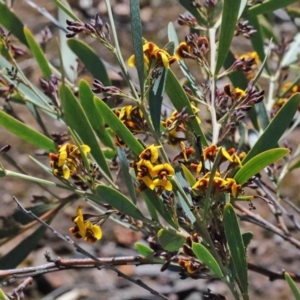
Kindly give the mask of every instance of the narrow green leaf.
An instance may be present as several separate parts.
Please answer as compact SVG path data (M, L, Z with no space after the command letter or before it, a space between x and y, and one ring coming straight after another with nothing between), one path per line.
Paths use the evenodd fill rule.
M262 28L258 20L258 17L256 16L248 16L246 13L246 18L247 18L249 22L257 31L251 38L251 41L253 48L257 53L261 62L264 62L264 65L265 69L270 76L270 71L266 59L265 61L266 54L265 56L264 45L264 40L263 35Z
M179 61L178 61L180 68L182 72L188 80L192 90L195 95L197 95L200 100L204 101L204 96L202 92L200 90L196 81L194 77L190 72L190 71L184 61L185 60L181 60ZM176 31L174 26L172 22L171 21L168 25L168 35L169 41L174 43L175 48L179 46L179 43Z
M168 72L166 83L166 92L168 95L175 108L180 112L184 108L186 108L186 113L190 115L194 115L190 102L187 96L175 75L174 74L170 68ZM201 137L201 141L203 145L204 146L208 146L208 143L204 134L202 131L200 126L196 118L192 118L188 123L188 125L189 129L197 135Z
M252 232L246 232L242 234L243 243L245 248L246 250L249 245L254 236Z
M122 175L122 179L123 179L128 191L132 201L136 204L137 203L137 199L134 184L133 186L133 182L129 172L129 165L124 149L120 147L117 147L117 151L120 164L121 171Z
M44 234L46 230L46 227L42 226L39 227L39 228L26 238L21 241L23 242L21 242L9 252L0 259L0 269L11 269L17 267L27 256L32 250L34 250L40 240Z
M157 234L159 241L163 248L167 251L173 252L174 251L178 251L183 245L186 240L186 238L178 233L174 231L162 229L160 229Z
M72 38L67 41L67 43L70 48L78 57L87 69L93 76L95 78L101 81L105 86L109 86L111 85L111 81L107 73L107 71L101 59L97 53L90 47L87 44L80 40L73 38Z
M133 45L135 58L136 67L137 69L140 86L140 91L143 99L144 89L144 62L143 47L142 28L139 3L139 0L131 0L130 3L130 9L131 29L133 41Z
M161 109L163 100L163 95L165 87L165 84L167 76L167 69L165 68L160 68L159 70L159 74L150 90L149 95L149 105L150 113L152 121L155 131L159 134L160 132Z
M150 199L146 193L143 193L143 198L147 207L149 213L151 217L151 220L157 223L158 224L160 223L158 213L157 215L157 210L153 202L152 203L152 198Z
M296 169L300 167L300 160L298 160L295 164L288 169L289 172L294 171L292 170Z
M298 1L299 0L279 0L281 1L275 0L267 0L262 3L255 5L250 8L249 8L247 13L250 15L256 15L269 13L274 11L280 8L282 8L292 4Z
M239 9L241 4L241 0L234 0L236 1L228 0L224 0L224 1L221 26L220 31L220 35L219 42L217 59L216 68L214 72L217 75L223 64L229 51L233 35L235 30L238 17Z
M192 249L197 258L198 259L208 267L211 271L213 273L219 278L225 277L224 276L221 269L219 265L215 259L209 251L205 246L199 243L194 243L193 241L192 245Z
M97 109L99 113L103 118L108 126L113 130L115 134L119 136L133 152L137 157L143 150L143 147L130 131L128 129L119 119L114 113L107 105L107 104L102 101L98 98L94 96L94 102Z
M148 189L147 189L143 191L143 196L148 198L151 202L155 208L165 221L177 230L178 226L174 221L171 214L167 209L162 200L155 192L155 191Z
M49 80L52 73L49 63L42 50L38 43L36 41L33 35L30 30L26 27L24 27L24 33L29 46L32 53L42 72L46 80Z
M93 131L90 123L80 104L75 97L69 88L65 85L61 85L59 89L59 94L60 96L64 114L64 119L67 125L71 127L72 130L76 131L76 132L84 143L90 146L91 150L91 154L94 158L102 170L108 177L112 178L111 174L104 155L100 147Z
M141 255L147 258L153 258L153 256L154 250L145 245L141 243L137 243L139 242L135 243L135 247L136 249L139 253Z
M0 300L9 300L9 298L5 295L4 291L0 288Z
M295 300L300 300L300 293L298 288L294 281L288 273L289 272L284 272L285 279L287 282L295 298Z
M285 148L277 148L275 149L271 149L258 154L254 157L246 162L239 170L236 174L234 178L239 184L243 184L250 178L254 175L258 173L266 167L271 164L283 157L289 153L289 150Z
M61 63L64 69L64 71L67 77L71 82L75 82L77 78L77 65L78 67L77 57L74 53L69 47L67 43L68 37L67 39L66 34L63 30L59 30L59 40L60 52L62 60ZM60 8L58 10L58 19L61 25L62 24L66 29L66 22L68 18L68 13L66 13L64 9ZM67 8L69 12L71 12L71 8L69 4L66 0L61 0L60 2Z
M139 209L126 197L122 194L116 190L108 186L102 185L98 185L96 188L96 194L97 198L90 199L96 202L94 203L100 202L101 204L106 203L110 204L112 207L118 210L122 213L131 217L139 220L143 220L145 219L143 215Z
M52 0L52 2L54 2L56 6L56 7L60 8L63 12L73 20L76 21L81 22L81 21L78 17L74 15L69 6L70 5L66 5L66 3L60 0Z
M234 266L235 272L237 276L236 280L239 282L239 286L243 295L248 295L248 285L247 264L245 247L240 231L239 226L235 212L233 206L230 204L226 204L224 210L224 225L225 233L229 249L231 254L231 258Z
M296 62L299 58L300 48L300 33L298 33L294 36L293 40L289 46L289 48L286 53L285 53L280 65L282 68L286 66L290 66L291 64Z
M27 42L26 38L23 31L23 24L20 20L8 7L8 6L3 3L0 2L0 22L3 26L23 43L23 44L28 45Z
M207 27L207 22L206 18L203 17L200 13L198 9L194 6L193 6L191 1L181 0L179 0L179 3L188 11L195 17L197 21L200 26Z
M185 178L191 187L192 186L196 183L196 181L195 177L187 167L183 164L181 164L181 168L183 172Z
M0 110L0 125L12 133L16 135L20 138L38 147L48 151L55 151L56 147L54 141L53 141L47 137L15 119L10 116L4 112Z
M94 101L94 94L91 89L87 82L85 80L81 80L79 86L79 94L80 102L88 119L90 122L95 132L102 143L106 146L112 149L115 149L114 143L113 143L111 135L107 132L105 127L105 123L102 116L101 116L96 108Z
M243 161L243 164L247 163L249 160L260 153L265 151L269 149L276 148L278 145L278 141L290 124L298 108L300 101L300 94L296 93L289 99L287 103L283 106L270 123Z

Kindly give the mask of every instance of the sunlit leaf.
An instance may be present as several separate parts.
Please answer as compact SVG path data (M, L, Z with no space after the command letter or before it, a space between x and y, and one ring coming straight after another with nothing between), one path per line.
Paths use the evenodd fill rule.
M80 40L73 38L69 39L68 39L67 43L70 48L78 57L86 68L93 76L95 78L99 80L103 83L104 86L109 86L111 85L111 81L108 75L105 67L101 59L97 53L90 47L87 44Z
M193 241L192 245L192 249L196 256L198 260L199 260L207 266L212 272L216 276L219 278L221 278L224 276L220 267L216 260L205 246L199 243L194 243Z
M136 242L138 243L135 243L135 247L136 249L139 253L141 255L147 258L153 258L153 256L154 250L150 248L144 244L140 243Z
M263 152L257 155L245 163L245 165L243 161L243 165L236 174L234 178L239 184L243 184L254 175L258 173L266 167L275 162L286 155L290 152L288 149L284 148L277 148L275 149L271 149Z
M10 32L20 40L23 44L27 45L27 41L23 31L23 24L20 20L8 7L8 6L3 3L0 2L0 24L1 24Z
M186 113L190 115L194 115L190 102L186 94L183 89L178 80L172 71L169 68L166 83L166 92L168 95L171 101L179 113L182 109L186 108ZM200 126L196 119L197 118L193 118L188 121L188 126L192 132L201 137L201 141L204 146L208 146L208 143L204 134L202 131Z
M77 57L74 53L69 47L67 43L68 38L66 37L66 33L62 30L59 31L60 51L62 59L62 64L64 68L64 71L68 79L72 82L76 81L77 75L77 65L78 67ZM66 29L66 19L67 21L69 15L66 12L63 8L59 8L58 11L58 19L61 25L63 25ZM70 12L71 12L71 8L67 1L65 0L60 0L61 4L65 6L68 10Z
M181 235L174 231L162 229L160 229L157 234L157 236L159 240L160 243L165 250L168 251L172 252L173 251L178 251L180 247L181 248L184 243L186 239L185 237Z
M105 123L102 116L101 115L96 108L94 101L94 94L91 89L87 82L85 80L81 80L79 86L79 94L80 102L84 111L94 130L101 142L106 146L112 148L110 149L115 149L114 143L113 143L111 135L108 132L105 127Z
M75 97L69 88L65 85L61 85L59 89L59 94L60 96L64 114L64 119L68 126L70 126L79 136L84 143L90 146L91 150L91 154L94 158L104 173L111 178L111 174L104 155L101 149L93 131L90 123L80 104Z
M56 147L54 141L53 141L47 137L21 122L13 118L4 112L0 110L0 125L9 131L25 141L45 150L50 151L55 151Z
M30 30L26 27L24 27L24 33L29 46L31 51L43 74L46 80L49 80L52 73L49 63L41 48L35 39L33 35Z
M294 297L295 297L295 300L300 300L300 293L298 288L294 281L288 273L289 272L284 272L284 275L285 279L287 282L292 292Z
M113 130L115 134L119 136L133 152L137 157L143 150L143 147L139 142L123 123L106 104L98 98L94 96L94 102L97 109L99 113L103 118L108 126Z
M278 141L290 124L298 108L300 101L300 94L298 93L292 96L287 102L279 111L270 123L243 161L243 165L247 162L252 158L260 153L270 149L278 147Z
M145 218L144 217L140 210L126 197L121 193L116 190L115 189L105 185L98 185L96 188L96 198L90 199L95 202L103 204L105 203L109 204L114 208L118 210L122 213L131 217L139 220L143 220Z
M241 3L241 0L234 0L236 1L228 0L224 0L221 28L220 29L220 33L218 51L215 73L217 75L224 62L229 51L232 39L236 26L239 11Z

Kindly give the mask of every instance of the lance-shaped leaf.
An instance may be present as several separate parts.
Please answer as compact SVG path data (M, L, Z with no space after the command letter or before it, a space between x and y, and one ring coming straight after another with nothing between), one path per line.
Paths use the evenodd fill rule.
M140 86L140 90L143 99L144 89L144 61L143 48L142 29L141 18L140 13L139 0L131 0L130 3L130 11L131 29L133 42L133 46L135 58L135 64L137 69Z
M224 0L224 1L221 26L220 30L220 34L217 59L216 68L217 69L213 70L216 75L221 68L225 60L230 48L231 42L236 26L239 11L241 3L241 0L237 0L233 1L229 0Z
M267 61L265 61L265 57L266 57L264 49L264 39L262 29L262 27L259 22L257 16L248 16L246 13L246 18L247 18L249 22L257 31L251 38L251 41L253 48L257 53L261 62L264 62L264 67L268 74L270 75L270 71L268 67Z
M234 209L231 204L226 204L224 210L224 225L225 233L233 264L234 268L234 274L238 274L236 279L239 283L239 286L241 290L242 294L247 295L248 291L248 285L247 264L245 247L240 231L239 226L236 215Z
M67 43L68 37L67 39L66 33L62 30L60 30L59 33L60 48L61 58L61 62L63 66L66 75L71 82L75 81L77 77L77 65L78 67L77 57L74 53L69 47ZM59 8L58 11L58 19L60 23L65 25L69 15L63 8ZM60 2L67 8L69 12L71 12L71 8L69 4L66 0L61 0Z
M192 245L192 249L198 260L199 260L207 266L213 274L219 278L221 278L224 276L220 267L217 261L216 260L205 246L199 243L194 243L193 241Z
M143 256L147 258L153 258L153 256L154 250L145 245L141 243L135 243L135 247L138 252Z
M148 189L146 189L143 193L144 197L147 197L149 201L150 200L152 204L165 221L173 227L177 229L178 227L178 225L174 221L171 214L166 207L162 200L155 192L155 191Z
M59 94L60 96L64 114L64 119L68 126L78 134L81 140L91 148L91 154L94 158L102 170L108 177L112 178L111 174L104 155L100 147L93 131L90 123L82 107L68 87L62 84L59 89Z
M4 112L0 110L0 125L5 128L12 133L16 135L20 138L38 147L48 151L55 151L56 147L54 141L53 141L47 137L26 125L10 116Z
M282 8L292 4L298 1L299 0L279 0L281 1L275 0L267 0L262 3L255 5L250 8L249 8L247 13L250 15L256 15L269 13L274 11L280 8Z
M114 143L113 143L111 135L108 132L105 127L105 123L102 116L101 116L96 108L94 101L94 94L91 89L87 82L85 80L81 80L79 86L79 94L80 102L84 110L86 115L99 139L104 145L111 148L111 149L115 149Z
M174 74L170 68L168 72L166 83L166 92L168 95L175 108L176 108L178 112L182 111L183 108L186 108L186 113L190 115L194 115L194 113L189 100L187 96L175 75ZM195 134L201 137L201 141L204 146L208 146L208 143L204 134L201 129L199 124L195 117L189 120L188 125L191 131L196 133Z
M90 47L85 43L82 41L74 38L67 40L67 43L70 48L78 57L84 65L89 72L93 75L93 77L99 80L103 83L103 85L107 86L111 85L111 80L110 80L105 67L102 61L97 53Z
M295 298L295 300L300 300L300 293L298 288L294 281L291 277L287 272L284 272L284 275L285 279L287 282Z
M108 186L104 185L98 185L96 188L96 197L93 197L90 199L96 203L102 203L100 204L106 203L110 204L112 207L118 210L122 213L131 217L139 220L143 220L145 218L144 217L140 210L137 208L135 204L122 194L116 190Z
M276 148L278 145L278 141L290 124L298 108L300 101L300 94L298 93L292 96L287 102L279 111L270 123L243 161L243 164L247 163L249 160L260 153L265 151L269 149Z
M9 252L0 259L0 269L9 269L14 268L19 265L36 246L44 234L46 230L46 227L42 226L39 227L39 228L26 238Z
M170 230L160 229L157 234L159 241L162 246L166 251L170 251L170 252L174 251L178 251L183 245L186 239L185 237L174 231Z
M160 68L159 70L159 74L150 90L149 97L149 105L150 113L154 129L159 135L160 131L161 108L162 107L164 88L165 90L165 84L167 76L167 69L165 68Z
M123 148L119 147L117 147L117 151L120 165L122 175L122 179L123 179L128 191L132 201L136 204L137 200L135 189L132 179L132 178L130 175L129 163L125 152Z
M284 148L278 148L274 149L271 149L263 152L257 155L253 158L247 161L239 170L236 174L234 178L239 184L243 184L250 178L254 175L258 173L266 167L280 159L286 155L290 152L288 149Z
M27 45L27 41L23 31L23 24L17 16L9 9L7 5L1 2L0 3L0 23L10 32L20 40L23 44Z
M119 136L133 152L137 157L143 150L143 147L139 142L129 130L123 123L107 105L107 104L102 101L98 98L94 96L94 102L96 107L98 111L101 115L108 126L113 130L115 134Z
M33 35L30 30L26 27L24 27L24 33L29 46L32 53L42 72L46 80L49 80L52 73L49 63L42 50L38 43L36 41Z

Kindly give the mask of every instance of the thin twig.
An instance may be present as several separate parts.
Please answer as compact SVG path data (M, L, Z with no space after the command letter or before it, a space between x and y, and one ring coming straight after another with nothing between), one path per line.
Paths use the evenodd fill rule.
M33 278L31 277L29 277L27 278L10 293L12 294L8 297L11 297L13 299L20 299L20 298L19 294L22 293L27 286L32 284L33 280Z
M77 252L81 253L86 256L90 258L96 262L95 267L100 268L106 268L111 270L117 273L118 276L124 278L133 283L143 288L148 291L152 294L157 296L163 299L169 299L169 298L158 292L147 285L139 279L134 279L129 276L128 276L122 272L112 265L105 263L101 261L96 257L85 250L76 243L68 236L66 236L60 233L43 221L38 218L35 214L30 211L26 210L22 205L17 199L16 197L12 197L17 204L18 208L19 209L24 213L31 218L36 220L51 231L57 236L71 245L75 248Z
M260 266L250 263L248 263L248 269L252 271L268 277L270 281L281 280L285 280L285 278L284 273L287 273L283 270L282 272L274 272L270 270L264 268ZM287 272L290 276L295 282L300 282L300 276L294 273Z
M241 212L242 212L243 215L239 215L239 218L243 221L247 221L258 225L278 235L293 245L298 249L300 249L300 241L288 235L287 235L281 230L272 224L268 222L257 214L255 214L249 210L243 207L236 203L234 203L234 207Z

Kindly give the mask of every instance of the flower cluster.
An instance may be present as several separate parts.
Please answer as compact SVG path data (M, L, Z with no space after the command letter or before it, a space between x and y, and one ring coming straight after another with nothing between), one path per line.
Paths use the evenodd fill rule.
M139 107L137 106L127 105L120 109L116 109L114 112L126 127L134 134L142 133L146 133L147 131L147 124L144 119L143 114ZM126 146L124 142L116 135L115 138L115 145L118 146L122 147Z
M174 176L175 172L172 166L168 163L160 163L159 156L159 149L161 146L150 145L144 150L142 152L139 156L139 160L134 166L137 172L137 178L141 184L140 189L141 190L147 187L153 190L157 188L157 193L160 194L163 190L172 191L172 184L169 180L169 177Z
M93 243L102 238L102 231L100 226L88 220L91 216L89 215L83 214L82 210L82 206L78 206L76 216L72 218L72 220L75 224L76 225L68 230L77 238L82 238L86 241L90 243Z
M80 150L76 145L70 143L66 143L66 144L59 146L58 152L57 154L49 153L50 161L50 165L52 169L53 174L67 179L71 176L78 174L80 170L82 170L83 165ZM82 152L86 157L90 151L90 147L86 145L81 145L80 147Z
M239 56L235 56L236 60L231 68L239 70L242 70L245 74L247 78L247 79L251 80L250 79L254 78L255 74L256 69L257 70L259 63L259 57L257 53L258 52L249 52Z
M164 121L162 121L162 126L166 128L168 142L169 144L174 146L187 139L187 135L188 133L186 129L186 125L185 123L190 119L195 117L195 115L190 115L186 113L186 108L185 108L180 112L179 112L175 109L170 116ZM198 114L199 110L192 102L192 107L194 114ZM200 118L196 117L197 120L200 124Z
M169 68L171 64L175 62L176 61L176 57L171 55L164 49L159 48L157 45L151 42L145 42L143 46L143 55L144 63L147 67L148 69L152 67L162 67ZM128 60L128 64L131 68L136 66L136 60L135 55L132 55Z
M196 33L188 35L185 39L185 42L181 42L180 44L175 51L175 55L178 60L188 58L196 60L201 59L199 60L204 60L205 55L209 50L209 43L206 37L204 37L198 36Z
M197 164L193 163L191 164L191 168L195 169L197 175L203 174L203 176L198 176L197 181L192 188L193 189L204 196L210 183L211 177L211 172L207 170L205 166L206 162L210 162L214 163L217 155L220 150L221 152L221 158L218 164L217 170L212 179L212 191L215 195L222 192L229 192L235 199L242 191L242 186L236 183L234 179L229 177L230 171L236 168L240 168L242 165L241 161L245 156L244 152L238 155L233 147L228 151L223 147L217 147L216 145L212 145L203 149L203 160ZM222 172L220 167L222 164Z

